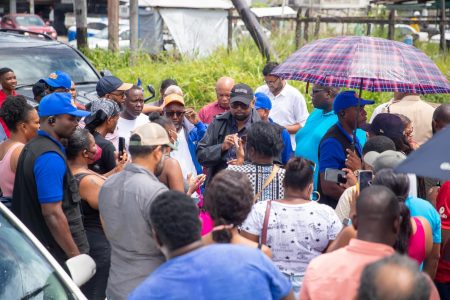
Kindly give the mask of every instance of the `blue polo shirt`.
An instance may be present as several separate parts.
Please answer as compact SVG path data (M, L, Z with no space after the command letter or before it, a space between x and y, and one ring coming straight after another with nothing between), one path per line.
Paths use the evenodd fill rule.
M63 158L57 153L52 151L44 153L35 160L34 169L34 173L37 189L38 199L41 204L63 201L63 192L64 176L67 170L65 162ZM58 145L63 153L65 153L65 149L61 143L44 131L39 130L37 134L47 137Z
M316 164L314 175L314 190L317 190L319 175L319 158L318 160L319 144L323 137L332 126L338 122L338 116L332 111L325 113L320 109L317 108L312 111L307 120L304 127L298 131L295 137L297 146L295 152L295 156L300 157L300 156L308 159L312 161ZM367 140L366 132L360 129L357 129L357 139L363 146Z

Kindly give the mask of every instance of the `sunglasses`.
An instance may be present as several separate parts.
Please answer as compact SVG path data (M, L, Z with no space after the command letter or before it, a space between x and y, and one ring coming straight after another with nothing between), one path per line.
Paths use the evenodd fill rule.
M230 104L230 107L234 109L236 109L240 107L241 109L245 110L249 108L249 105L245 104L241 102L234 102Z
M171 117L175 116L175 115L179 118L185 114L185 111L167 111L166 110L165 115L170 118Z

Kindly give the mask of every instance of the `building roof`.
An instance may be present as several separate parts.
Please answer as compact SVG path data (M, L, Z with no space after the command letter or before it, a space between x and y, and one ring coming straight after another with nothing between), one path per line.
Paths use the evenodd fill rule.
M148 7L171 8L181 8L204 9L230 9L234 7L230 0L188 0L190 1L182 0L139 0L139 6L144 7Z

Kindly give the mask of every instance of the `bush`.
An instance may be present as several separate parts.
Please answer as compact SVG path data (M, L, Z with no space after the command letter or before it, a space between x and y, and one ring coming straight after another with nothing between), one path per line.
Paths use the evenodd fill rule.
M108 69L115 75L127 82L137 83L139 77L142 81L143 85L154 84L155 90L159 90L160 83L167 78L176 79L184 92L187 105L199 109L205 104L215 100L215 83L220 76L230 76L238 83L245 83L255 89L263 84L262 69L265 63L253 41L248 39L239 43L229 54L226 49L219 49L208 57L197 59L182 57L173 53L166 53L153 57L142 53L138 55L137 65L129 66L129 53L115 54L102 50L88 50L84 52L98 70ZM280 55L279 62L283 61L286 57L296 50L292 33L288 35L282 35L272 32L272 45L275 45L275 51ZM450 68L446 57L439 53L437 44L427 44L417 45L432 58L446 77L450 79ZM388 101L392 97L392 93L374 93L363 91L363 98L375 100L377 104ZM450 102L449 95L426 95L422 97L427 101L439 103ZM304 82L290 81L292 85L296 87L305 95L307 86ZM308 110L312 109L311 99L307 95ZM372 105L366 109L370 115L376 105Z

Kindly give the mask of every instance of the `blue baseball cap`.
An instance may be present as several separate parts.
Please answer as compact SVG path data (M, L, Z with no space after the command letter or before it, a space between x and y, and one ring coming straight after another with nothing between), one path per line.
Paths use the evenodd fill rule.
M261 92L255 93L255 95L256 100L255 103L255 108L256 110L260 109L264 109L271 110L272 106L272 104L270 98L265 94Z
M336 114L342 110L346 109L350 107L357 107L358 105L358 98L355 91L344 91L342 92L341 92L335 97L333 105L333 109ZM360 106L369 105L373 104L376 102L372 100L366 100L361 98L359 103Z
M70 93L52 93L42 98L42 99L39 105L38 111L39 117L45 117L66 114L78 117L84 117L89 115L91 113L86 111L77 109Z
M58 70L54 72L53 72L46 78L40 79L43 81L53 88L61 88L70 89L71 87L71 83L72 81L70 77L67 73Z

